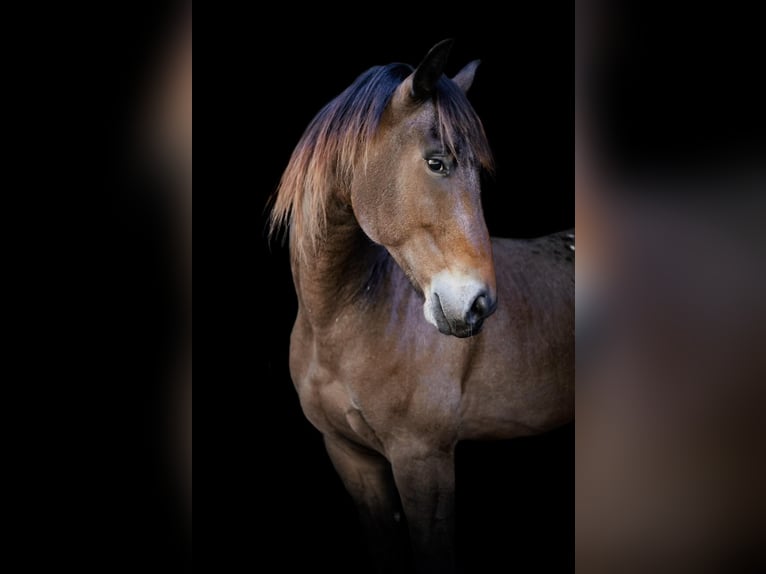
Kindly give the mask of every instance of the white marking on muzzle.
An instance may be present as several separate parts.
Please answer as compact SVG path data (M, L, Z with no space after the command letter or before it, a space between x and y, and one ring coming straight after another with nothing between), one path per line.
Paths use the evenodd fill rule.
M439 327L435 316L436 306L440 306L442 312L451 326L457 321L462 321L467 315L478 295L485 291L486 287L483 282L470 275L444 270L433 276L428 287L425 291L424 315L426 320L437 328Z

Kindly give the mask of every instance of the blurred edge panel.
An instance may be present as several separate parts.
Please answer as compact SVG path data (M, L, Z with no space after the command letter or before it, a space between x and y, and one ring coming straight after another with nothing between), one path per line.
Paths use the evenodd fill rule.
M580 2L577 6L575 156L578 247L577 276L578 373L576 455L576 539L578 572L757 572L766 568L766 459L765 455L766 356L759 347L766 336L766 253L762 230L766 215L766 88L760 78L766 46L757 15L737 5L681 6L676 4Z

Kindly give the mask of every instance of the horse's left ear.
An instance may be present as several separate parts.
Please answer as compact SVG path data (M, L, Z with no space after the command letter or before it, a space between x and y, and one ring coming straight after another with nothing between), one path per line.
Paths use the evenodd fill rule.
M469 90L474 80L475 73L480 63L480 60L474 60L462 68L452 79L461 89L465 94Z

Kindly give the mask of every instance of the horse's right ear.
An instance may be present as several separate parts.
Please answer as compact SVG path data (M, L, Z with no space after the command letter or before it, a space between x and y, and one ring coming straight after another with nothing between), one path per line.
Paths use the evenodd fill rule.
M412 96L417 100L423 100L431 96L436 85L443 73L454 39L447 39L440 42L430 49L428 53L423 60L418 66L412 75Z
M398 88L394 100L400 103L413 102L418 102L428 99L432 95L438 81L442 76L454 39L447 39L440 42L430 49L428 53L412 74L407 77Z

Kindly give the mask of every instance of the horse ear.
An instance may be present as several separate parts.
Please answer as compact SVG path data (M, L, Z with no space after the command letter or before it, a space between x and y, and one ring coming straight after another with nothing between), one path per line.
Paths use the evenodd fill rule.
M475 73L480 63L480 60L474 60L461 69L452 79L461 89L465 94L469 90L474 80Z
M453 43L453 39L447 39L440 42L433 47L431 49L413 73L412 78L411 96L417 100L425 99L431 95L446 65L450 50Z

